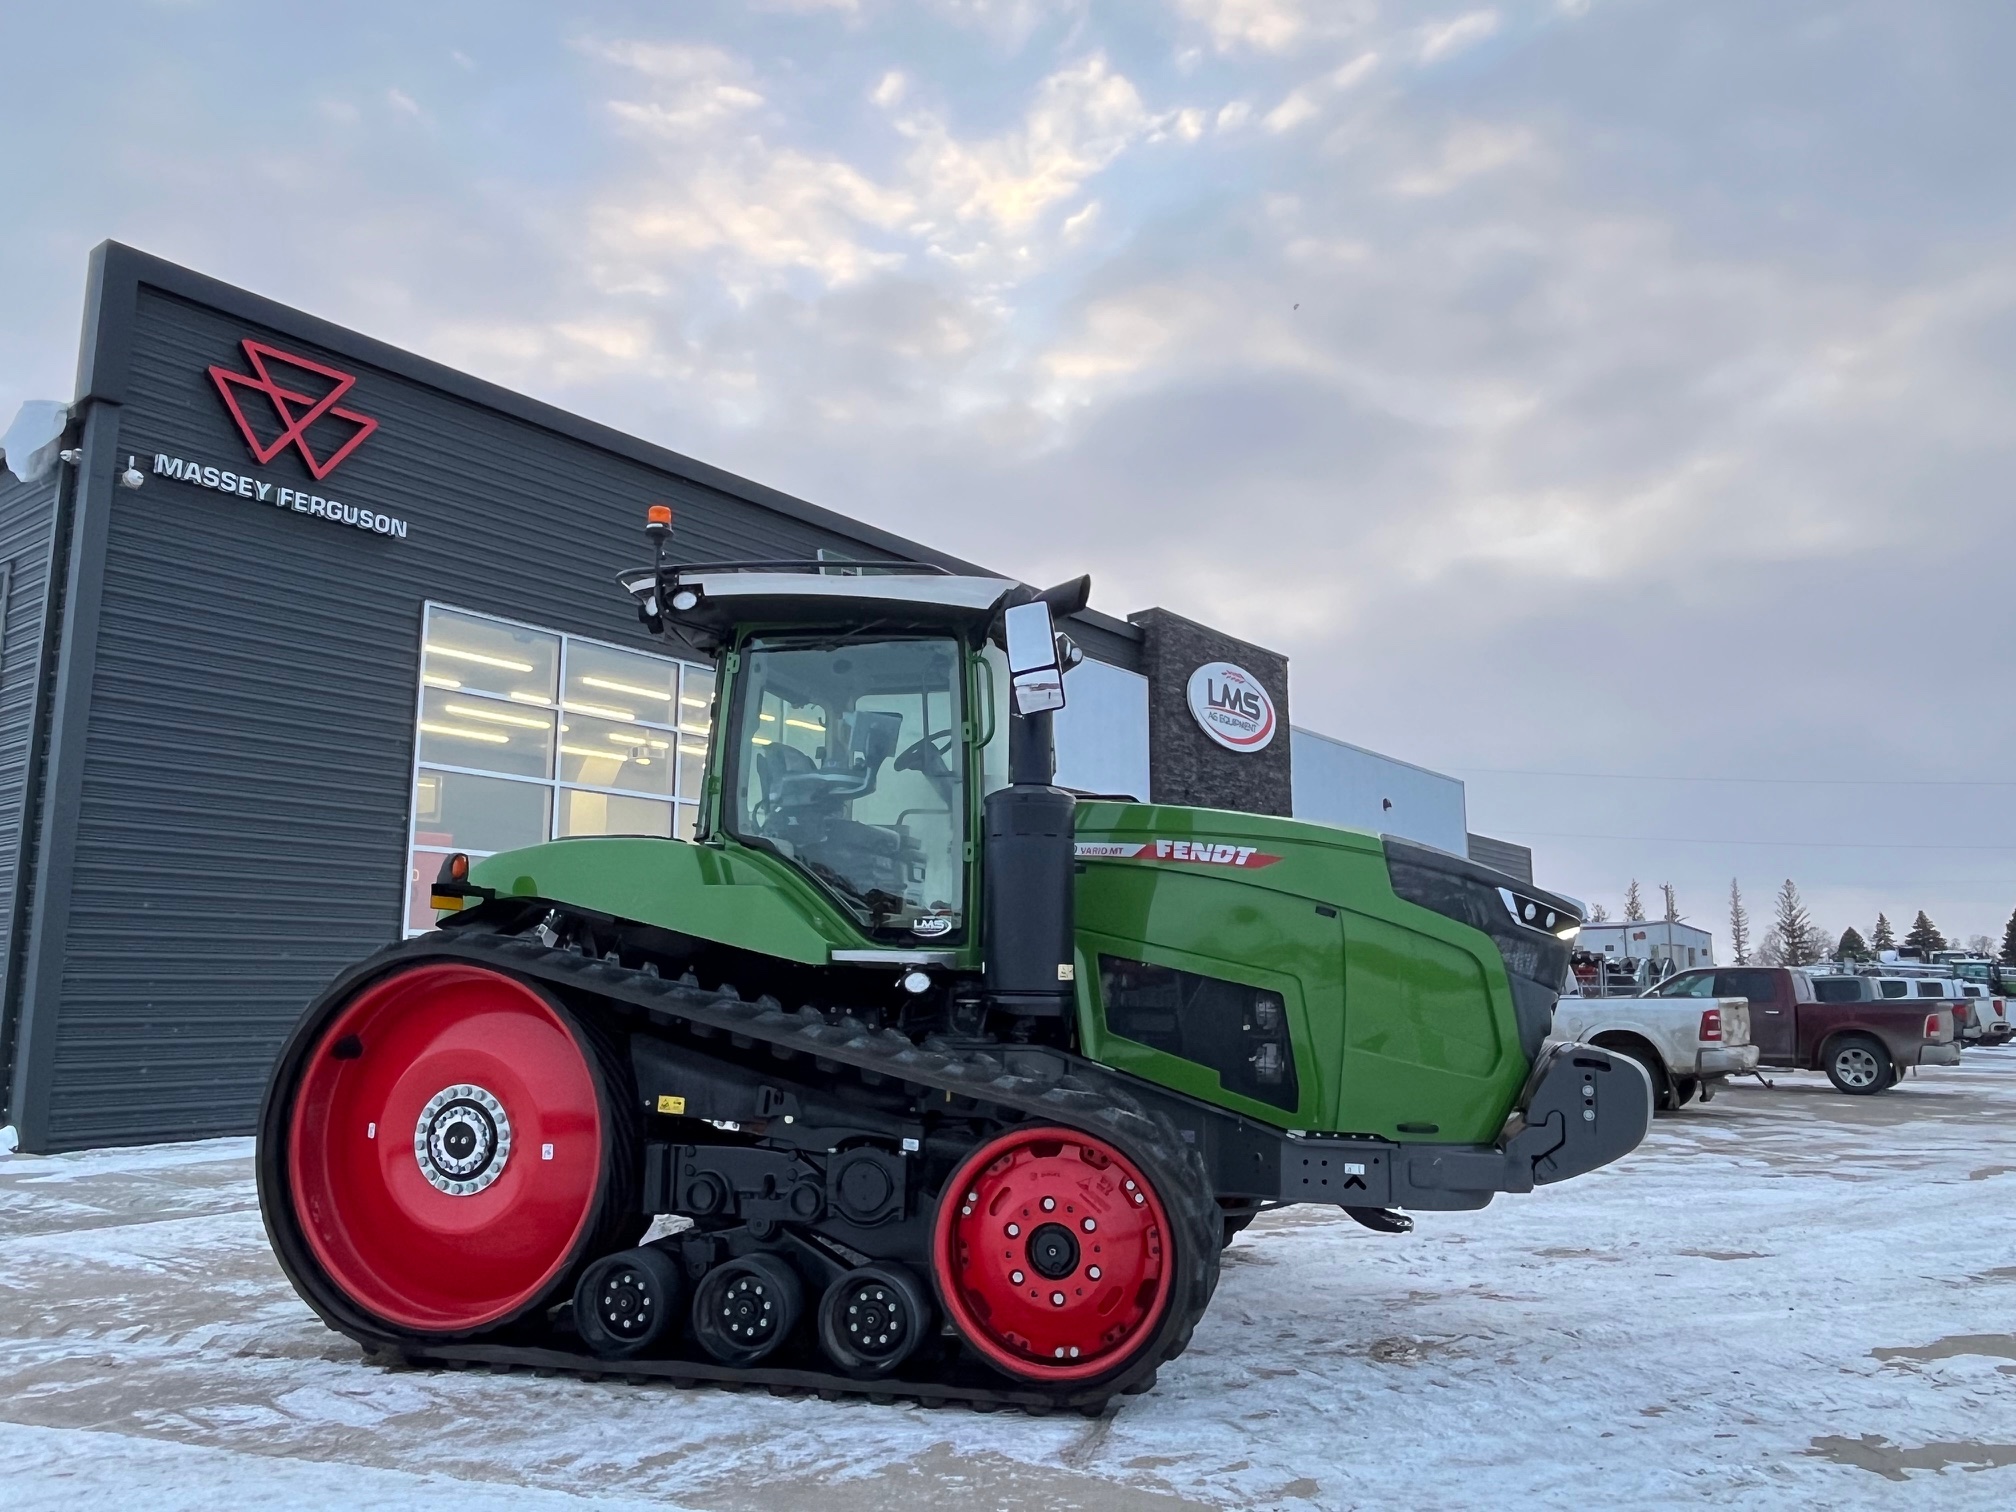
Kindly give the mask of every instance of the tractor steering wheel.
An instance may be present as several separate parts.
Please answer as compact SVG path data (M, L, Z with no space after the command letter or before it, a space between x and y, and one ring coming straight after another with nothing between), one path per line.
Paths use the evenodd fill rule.
M950 775L947 760L956 731L949 729L925 735L907 747L893 759L893 767L897 770L919 770L929 776L942 774Z

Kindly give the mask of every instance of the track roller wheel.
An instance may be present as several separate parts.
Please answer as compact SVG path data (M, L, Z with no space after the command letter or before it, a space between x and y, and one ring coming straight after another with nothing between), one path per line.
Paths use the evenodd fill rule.
M1145 1355L1174 1323L1179 1244L1198 1241L1178 1232L1165 1197L1146 1168L1101 1137L1069 1128L1036 1126L1009 1131L977 1149L950 1178L939 1200L933 1243L934 1280L945 1309L964 1341L991 1364L1016 1379L1043 1384L1066 1384L1116 1376Z
M826 1354L844 1373L869 1380L892 1372L906 1360L928 1334L934 1314L928 1293L911 1271L899 1264L869 1265L843 1274L826 1289L819 1310L819 1339Z
M772 1254L755 1254L727 1261L707 1273L696 1290L692 1308L692 1326L695 1339L716 1360L733 1367L754 1364L774 1352L793 1332L802 1309L803 1289L796 1272L782 1259Z
M374 980L312 1010L281 1059L262 1123L261 1189L284 1173L284 1201L261 1192L277 1254L298 1288L326 1314L353 1318L369 1332L397 1338L464 1336L510 1320L545 1302L583 1255L608 1247L619 1209L633 1205L625 1163L635 1142L598 1050L569 1012L539 990L498 971L461 963L421 965Z
M676 1325L686 1296L685 1278L676 1260L662 1250L648 1246L614 1254L594 1262L583 1273L575 1289L573 1307L576 1328L592 1353L603 1358L626 1358L644 1353Z

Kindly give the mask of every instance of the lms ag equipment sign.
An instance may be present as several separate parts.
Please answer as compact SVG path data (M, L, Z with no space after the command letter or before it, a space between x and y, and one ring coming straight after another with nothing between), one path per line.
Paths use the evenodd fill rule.
M1210 738L1223 747L1238 752L1256 752L1268 746L1277 731L1275 705L1257 677L1235 664L1214 661L1196 669L1189 679L1187 693L1189 709L1197 723Z

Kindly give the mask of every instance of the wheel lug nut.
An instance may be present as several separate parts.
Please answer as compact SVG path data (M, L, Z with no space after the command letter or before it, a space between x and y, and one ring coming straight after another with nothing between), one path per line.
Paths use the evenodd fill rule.
M1055 1210L1056 1205L1055 1198L1046 1196L1041 1203L1042 1209L1047 1212Z
M1088 1278L1094 1281L1101 1279L1102 1272L1100 1266L1094 1265L1088 1268Z
M1010 1237L1017 1237L1020 1232L1019 1225L1012 1222L1006 1226L1006 1234Z
M1083 1220L1083 1230L1088 1233L1096 1231L1096 1222L1092 1217L1088 1217Z
M1065 1295L1061 1292L1053 1292L1051 1299L1053 1305L1060 1307L1064 1306L1066 1301Z
M1019 1270L1011 1272L1011 1281L1013 1284L1020 1285L1025 1281L1025 1273Z

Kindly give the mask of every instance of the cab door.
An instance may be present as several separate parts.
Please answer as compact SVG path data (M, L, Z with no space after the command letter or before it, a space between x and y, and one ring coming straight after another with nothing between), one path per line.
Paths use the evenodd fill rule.
M1743 997L1749 1001L1752 1042L1757 1045L1761 1059L1788 1063L1797 1059L1797 1022L1795 1006L1785 988L1786 977L1774 970L1751 968L1717 970L1715 992L1718 997Z

